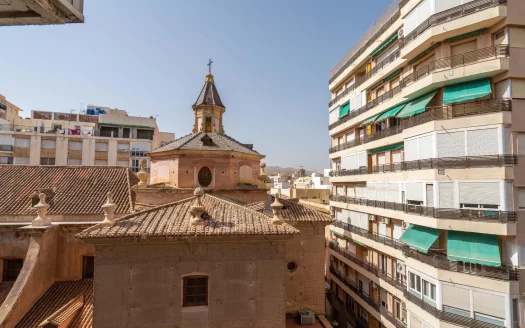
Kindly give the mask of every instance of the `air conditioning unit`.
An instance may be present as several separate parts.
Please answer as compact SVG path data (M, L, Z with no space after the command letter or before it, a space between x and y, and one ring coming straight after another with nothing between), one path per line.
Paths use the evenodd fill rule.
M404 30L402 29L401 28L398 32L398 39L400 39L404 37Z
M386 224L390 224L390 218L382 217L380 222Z
M397 272L402 273L400 274L406 275L406 268L405 263L401 262L398 261L396 264L396 268Z
M307 310L299 310L300 320L300 324L303 325L314 325L315 323L315 314L313 311Z
M369 217L368 217L370 221L375 221L376 218L375 215L369 214Z
M403 228L406 229L407 229L409 224L405 222L403 222L402 225Z

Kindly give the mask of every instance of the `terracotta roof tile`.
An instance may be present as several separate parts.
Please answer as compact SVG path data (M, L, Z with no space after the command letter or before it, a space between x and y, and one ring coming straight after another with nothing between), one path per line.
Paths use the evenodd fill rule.
M257 202L256 202L245 205L246 208L256 211L261 212L264 210L265 206L265 201L259 201Z
M4 302L11 289L14 284L15 281L2 281L4 282L0 282L0 305Z
M20 215L37 214L31 206L31 197L37 192L42 192L51 197L45 201L50 205L48 215L95 214L103 214L101 206L105 203L107 192L112 191L117 214L129 213L132 208L131 187L138 183L138 178L128 168L122 167L92 166L39 166L17 165L0 165L0 175L2 179L2 188L0 188L0 215Z
M257 155L261 155L249 147L226 135L213 132L198 132L200 133L191 134L184 136L162 147L158 148L150 153L155 153L173 150L188 150L221 151L233 151ZM212 146L205 146L201 140L204 135L208 135L212 140Z
M282 217L285 222L299 222L303 221L320 222L326 222L328 223L333 221L330 215L321 212L310 207L305 206L299 203L297 199L284 199L278 198L282 205L283 203L282 213ZM268 195L265 204L264 213L267 215L272 215L272 211L270 205L274 200L274 196Z
M140 237L157 237L210 236L245 235L288 235L299 234L298 230L287 224L273 225L269 217L229 201L206 194L202 198L202 202L208 216L205 220L204 226L194 226L190 224L191 215L190 210L197 200L193 197L183 200L125 216L115 222L114 226L97 225L82 232L76 236L82 238Z
M222 102L219 95L217 90L213 82L206 81L194 105L216 105L224 108L225 107Z
M16 326L16 328L32 328L39 327L40 324L55 314L62 308L67 309L66 305L77 298L79 295L83 295L84 301L82 306L69 326L69 328L92 328L93 298L93 283L92 279L84 279L79 281L55 282L44 294L26 314Z

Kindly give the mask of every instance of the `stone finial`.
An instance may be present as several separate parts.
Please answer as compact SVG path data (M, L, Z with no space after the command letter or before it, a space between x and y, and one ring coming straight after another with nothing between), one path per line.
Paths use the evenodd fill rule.
M190 223L194 226L204 225L204 221L202 218L202 214L206 213L205 212L205 208L202 203L202 200L201 200L204 195L204 190L200 187L199 187L194 190L194 195L196 198L195 204L192 206L190 212L192 216Z
M259 183L259 188L262 189L266 189L266 185L265 182L268 177L268 176L265 171L266 163L263 161L261 161L260 164L260 172L258 177Z
M281 225L283 222L281 215L281 212L283 205L279 202L278 197L274 197L274 202L270 205L272 209L273 214L272 223L276 225Z
M48 218L46 218L46 214L48 210L50 205L46 203L46 194L44 193L40 193L39 195L39 199L40 199L38 204L33 207L36 209L38 215L37 218L32 221L32 225L35 226L47 226L51 225L51 220Z
M140 162L140 171L136 174L140 181L138 184L138 186L142 187L146 187L147 185L147 180L149 176L149 173L146 172L146 167L147 161L144 157Z
M104 212L104 219L102 223L102 224L107 225L112 225L115 221L114 217L114 213L116 208L116 204L113 203L112 195L112 191L107 193L107 198L106 203L102 205L102 208Z

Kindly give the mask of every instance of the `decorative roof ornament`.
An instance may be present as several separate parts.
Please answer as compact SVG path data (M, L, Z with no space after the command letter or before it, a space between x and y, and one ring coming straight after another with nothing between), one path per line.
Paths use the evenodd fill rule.
M268 176L265 171L266 163L263 161L261 161L260 164L260 172L258 176L259 184L259 188L262 189L266 189L266 184L265 182L268 177Z
M147 186L147 180L149 176L149 173L146 172L146 167L147 161L144 157L140 162L140 171L136 174L140 181L138 184L139 188L143 188Z
M279 225L283 224L283 221L281 216L281 212L283 205L279 202L278 197L274 197L274 202L270 205L272 209L273 214L272 223L275 225Z
M46 203L46 194L44 193L40 193L39 195L39 199L40 199L38 204L33 207L36 209L38 215L37 218L32 221L32 226L50 226L52 221L48 218L46 218L46 214L50 206L50 205Z
M112 192L108 192L107 194L107 198L106 203L102 205L102 208L104 212L104 219L102 223L104 225L109 225L109 226L113 225L115 221L114 217L114 213L116 208L116 204L113 203L113 196Z
M195 204L191 207L190 212L192 216L192 220L191 218L190 223L192 226L200 226L204 225L204 220L202 219L202 215L206 212L205 208L202 203L201 199L204 195L204 191L201 187L197 187L194 192L194 196L196 197L196 204Z

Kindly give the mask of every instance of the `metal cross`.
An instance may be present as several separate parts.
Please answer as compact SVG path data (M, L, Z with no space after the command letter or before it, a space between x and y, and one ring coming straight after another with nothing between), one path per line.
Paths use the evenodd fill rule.
M211 66L213 62L210 57L208 64L207 65L209 68L209 72L211 75Z

